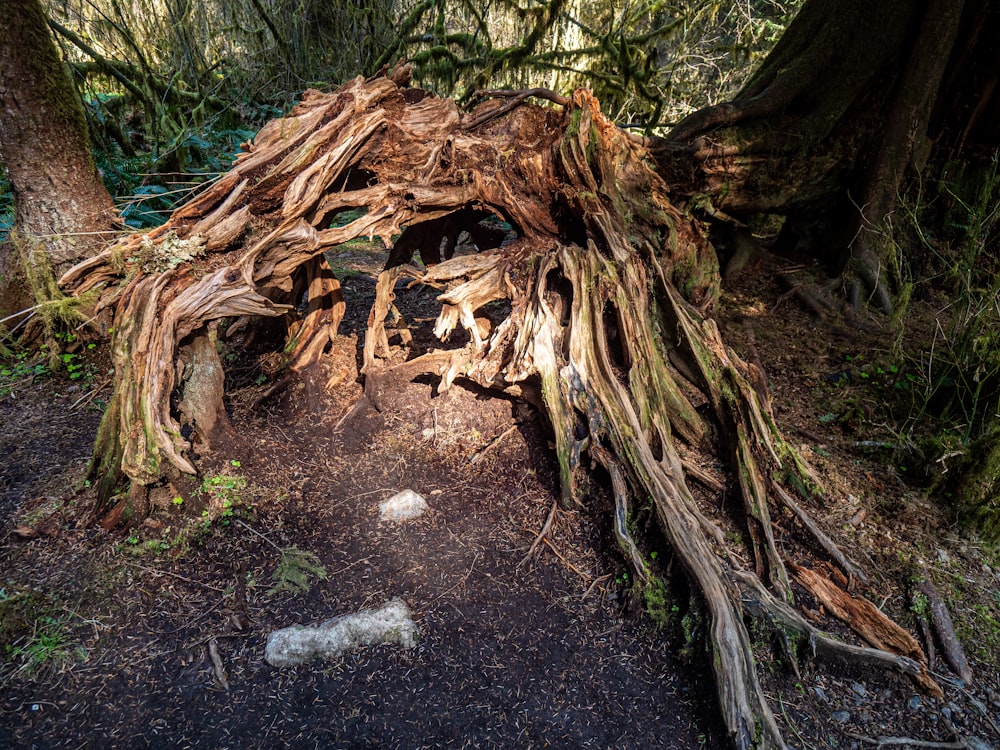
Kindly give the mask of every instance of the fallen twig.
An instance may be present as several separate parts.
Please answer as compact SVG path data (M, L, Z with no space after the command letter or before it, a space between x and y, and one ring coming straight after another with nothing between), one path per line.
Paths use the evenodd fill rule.
M505 437L516 429L518 425L514 424L508 428L472 457L469 462L471 466L481 460L487 453L498 445Z
M526 554L518 564L519 567L535 557L537 547L544 539L551 527L558 509L558 504L557 500L553 500L548 516L540 532L535 538Z
M212 662L216 680L223 689L228 692L229 688L229 684L226 676L224 667L218 649L217 639L214 637L208 640L207 648L209 656Z
M504 115L518 106L529 97L534 97L544 99L564 107L568 106L571 100L548 89L542 88L535 88L527 90L484 90L476 92L476 98L507 98L507 102L492 110L479 115L463 125L466 130L471 130L485 123Z
M172 572L140 565L136 563L126 562L124 566L135 568L146 572L164 575L178 579L188 583L195 584L220 593L225 593L224 589L174 573Z
M581 602L585 600L590 594L593 590L596 587L602 582L611 578L613 574L606 574L596 578L588 587L584 593L581 597Z
M945 750L979 750L983 747L989 747L977 740L963 738L953 742L924 741L906 737L888 736L873 738L853 733L847 732L847 735L861 741L876 745L880 747L895 746L907 746L923 748L935 748Z
M565 565L582 578L583 578L585 582L589 580L590 576L579 569L561 555L549 539L543 538L542 540Z
M83 395L74 402L70 407L71 410L83 406L89 405L96 397L102 391L113 381L109 378Z
M815 747L807 742L800 732L799 732L786 711L784 702L780 694L778 696L778 703L787 726L792 730L796 737L802 744L802 746L808 750L815 750Z

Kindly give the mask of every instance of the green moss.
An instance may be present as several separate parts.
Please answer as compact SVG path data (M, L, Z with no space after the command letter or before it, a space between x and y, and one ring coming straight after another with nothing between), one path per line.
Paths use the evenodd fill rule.
M703 642L703 637L705 622L704 615L699 602L692 601L688 610L680 620L681 632L683 639L680 655L684 660L692 660L696 655ZM716 653L714 657L716 670L721 669L721 657Z
M650 573L642 589L645 610L659 629L666 629L671 621L674 612L672 599L668 588L660 577Z
M961 525L984 540L994 544L1000 543L1000 425L996 425L987 433L969 444L965 453L956 465L952 465L937 486L935 491L948 502L956 518Z

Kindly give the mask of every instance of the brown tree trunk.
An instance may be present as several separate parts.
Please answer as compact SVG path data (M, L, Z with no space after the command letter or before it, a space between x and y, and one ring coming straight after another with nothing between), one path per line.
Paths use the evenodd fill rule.
M795 487L816 487L816 480L777 431L760 371L726 348L713 322L705 317L719 290L717 261L700 224L671 204L665 183L647 166L646 151L608 121L585 90L548 108L526 104L524 94L461 113L454 103L408 87L405 67L388 78L352 81L333 94L308 92L288 117L265 126L231 172L155 231L128 238L68 272L61 282L78 294L99 290L101 306L114 309L116 389L101 428L93 468L100 492L99 512L107 513L120 475L132 482L127 498L109 511L112 519L148 509L144 489L198 469L184 423L203 444L218 427L222 395L218 379L206 383L181 365L196 356L212 372L221 367L211 343L217 321L229 317L237 327L280 316L289 320L287 340L275 345L289 354L289 375L309 378L322 365L345 306L322 253L355 238L377 236L395 246L377 285L363 350L365 389L370 399L399 380L431 373L444 391L459 377L506 394L540 393L554 432L565 505L587 504L590 473L605 478L614 503L613 530L649 607L663 606L663 570L639 551L630 531L634 504L650 504L663 537L705 602L713 672L726 728L734 747L785 747L759 682L746 613L780 634L792 660L800 656L794 642L808 643L818 656L860 661L909 673L933 691L918 649L901 654L840 642L809 625L793 608L787 561L771 530L773 512L797 519L803 544L798 553L817 547L856 582L866 576L809 518ZM402 277L441 291L435 336L460 339L460 346L416 353L392 290ZM508 221L518 235L493 248L436 262L461 228L472 229L484 212ZM692 491L695 482L721 493L722 485L694 459L705 452L730 469L735 506ZM718 524L749 530L746 542L727 538ZM719 507L738 507L732 518L712 520ZM429 264L422 269L408 263L416 249ZM179 410L170 398L179 387L185 395ZM300 314L296 308L306 288L309 304ZM480 325L488 309L496 319Z
M831 270L846 269L848 282L864 284L882 308L890 306L891 266L878 236L909 181L917 178L934 146L951 157L977 136L996 149L998 128L987 116L1000 106L996 85L998 78L994 41L1000 33L1000 11L985 0L912 2L900 0L873 3L862 0L808 0L758 72L732 101L693 113L663 139L652 139L654 155L675 199L689 201L726 221L743 221L760 212L788 216L778 249L808 254L827 263ZM857 303L863 290L856 285L852 293Z
M0 161L13 189L15 201L15 231L23 255L30 262L49 262L58 272L105 247L115 216L112 200L100 178L92 155L82 105L63 67L38 0L8 0L0 14ZM11 244L0 245L0 269L7 270L0 278L0 312L7 298L14 300L18 290L3 291L18 271Z

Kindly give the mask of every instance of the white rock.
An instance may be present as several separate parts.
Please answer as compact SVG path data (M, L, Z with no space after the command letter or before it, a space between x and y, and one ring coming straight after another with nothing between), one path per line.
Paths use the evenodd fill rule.
M412 490L408 489L400 492L380 504L380 521L396 521L409 520L421 516L429 507L426 501L423 497Z
M280 668L302 664L316 658L330 659L365 646L386 643L397 644L404 648L412 648L416 646L419 635L419 629L413 620L407 604L401 598L394 598L378 609L367 610L329 620L317 626L305 626L297 625L272 632L266 642L264 658L272 666Z

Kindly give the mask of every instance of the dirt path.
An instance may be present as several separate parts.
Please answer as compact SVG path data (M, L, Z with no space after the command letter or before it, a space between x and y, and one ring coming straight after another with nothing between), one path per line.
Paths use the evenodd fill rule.
M415 385L405 398L439 423L436 437L413 423L369 424L370 448L317 431L286 434L293 424L265 434L261 424L236 425L244 436L212 459L214 476L248 477L228 515L178 541L181 507L162 508L145 527L123 536L63 529L56 538L26 542L6 539L8 591L29 591L60 620L67 653L54 655L31 675L7 671L4 678L0 745L15 747L525 747L696 747L706 725L696 677L680 665L649 621L626 614L613 579L623 568L613 557L597 552L605 545L597 518L560 517L537 560L518 566L552 502L552 468L533 464L532 451L544 439L533 421L512 430L511 405L458 390L430 402L430 387ZM410 603L422 632L420 645L410 653L382 646L335 661L279 671L262 662L264 637L270 630L376 606L396 595ZM326 580L310 577L308 592L268 594L282 556L275 547L313 551L328 573ZM431 513L404 526L378 523L377 504L402 488L413 488L428 497ZM230 688L223 690L208 653L207 640L214 637ZM472 467L468 458L503 433L504 438ZM463 426L471 419L479 425L476 438ZM47 437L37 424L34 440ZM58 445L57 429L47 435Z

